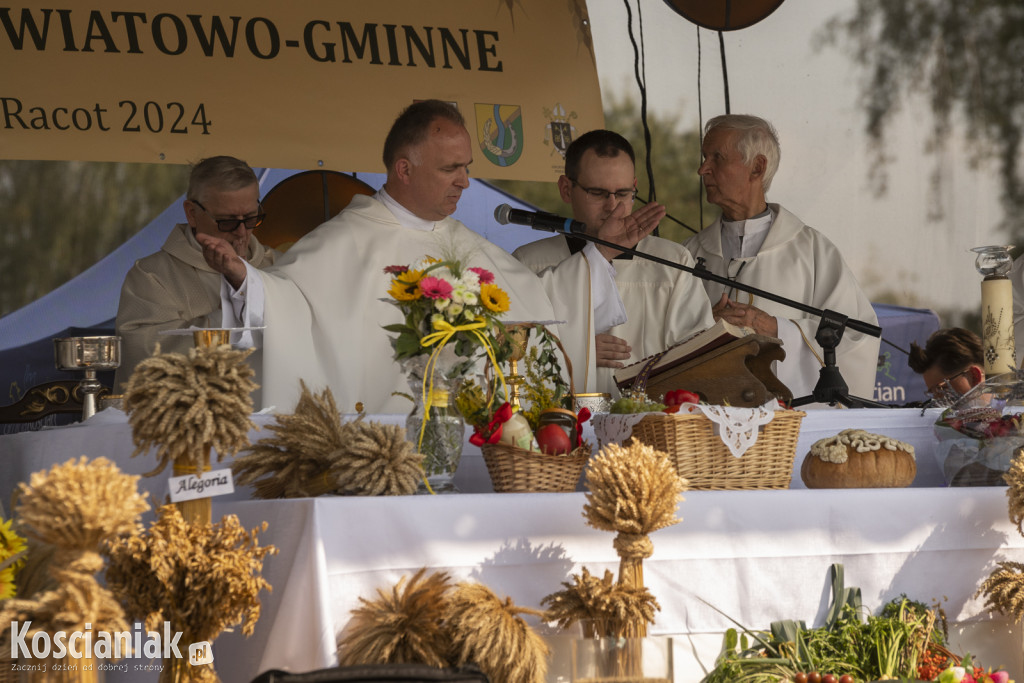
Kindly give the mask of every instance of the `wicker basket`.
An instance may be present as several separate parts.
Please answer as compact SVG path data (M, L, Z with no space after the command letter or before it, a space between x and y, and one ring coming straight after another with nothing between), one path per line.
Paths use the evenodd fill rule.
M484 444L481 449L495 492L574 492L583 470L592 452L591 444L584 444L566 455L549 455L502 444Z
M667 453L681 476L687 479L691 490L728 490L789 489L801 421L806 413L792 410L779 410L759 435L755 444L740 458L733 456L714 430L714 423L705 416L688 414L676 415L654 414L646 416L633 427L632 435L634 439Z

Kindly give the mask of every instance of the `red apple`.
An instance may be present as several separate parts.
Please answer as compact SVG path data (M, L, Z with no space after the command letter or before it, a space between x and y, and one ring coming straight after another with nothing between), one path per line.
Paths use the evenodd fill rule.
M564 429L558 425L554 424L547 424L539 428L535 434L537 442L542 452L546 454L557 455L562 455L568 453L572 450L572 445L570 440Z

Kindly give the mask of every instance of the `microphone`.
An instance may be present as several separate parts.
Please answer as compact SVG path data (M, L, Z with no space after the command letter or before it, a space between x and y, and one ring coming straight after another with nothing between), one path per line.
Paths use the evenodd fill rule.
M579 221L546 213L514 209L506 203L496 207L494 214L495 220L500 224L505 225L510 223L528 226L536 230L542 230L551 232L572 233L585 233L585 224Z

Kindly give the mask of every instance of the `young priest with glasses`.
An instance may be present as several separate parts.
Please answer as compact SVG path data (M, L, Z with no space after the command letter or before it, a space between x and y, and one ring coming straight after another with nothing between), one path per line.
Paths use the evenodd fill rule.
M271 265L279 254L259 242L254 233L265 217L259 198L259 183L254 171L243 161L229 156L217 156L202 160L192 168L186 200L183 205L187 222L174 227L160 251L138 260L127 274L122 287L116 320L116 333L122 337L121 364L115 375L115 393L120 393L137 364L151 355L159 342L162 352L185 352L194 345L192 336L159 334L165 330L221 326L220 299L221 276L207 264L195 235L201 233L220 237L228 241L239 256L258 269Z
M613 374L615 370L659 352L701 330L714 324L710 303L700 280L687 272L624 253L612 260L619 293L626 310L627 322L598 332L595 343L599 391L618 396ZM629 142L619 134L606 130L594 130L584 134L570 144L565 156L565 173L557 181L562 200L571 206L573 218L584 223L589 234L596 234L596 230L619 205L625 205L627 213L632 211L636 195L635 154ZM587 243L580 237L557 235L521 246L512 254L534 272L541 272L581 250ZM634 246L637 251L693 268L693 258L682 245L654 236L647 236Z

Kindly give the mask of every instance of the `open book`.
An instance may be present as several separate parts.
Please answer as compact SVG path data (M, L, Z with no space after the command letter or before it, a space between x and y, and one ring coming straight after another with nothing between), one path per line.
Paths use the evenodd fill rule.
M733 341L756 333L752 328L734 325L720 319L716 324L692 335L662 352L633 363L615 371L614 376L617 386L621 389L631 386L650 361L655 361L648 375L653 377L675 367L688 362Z

